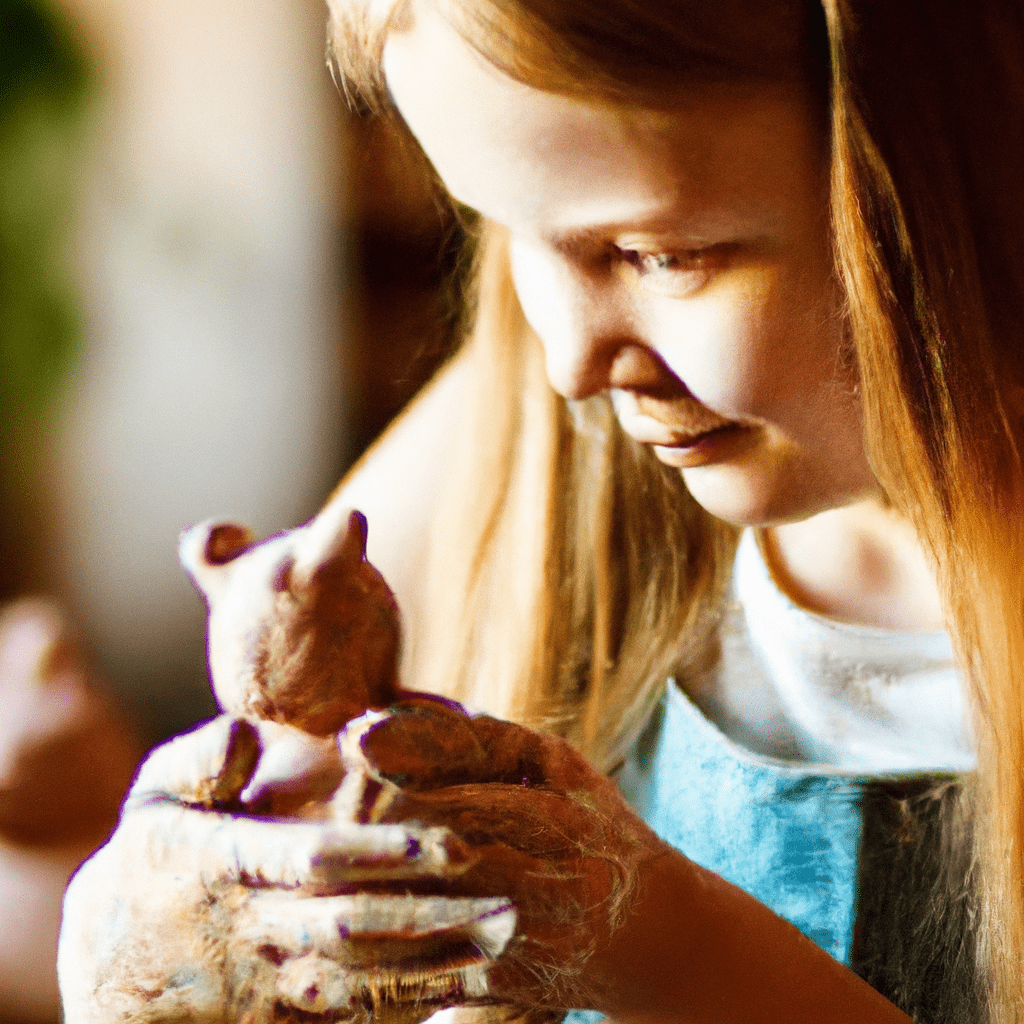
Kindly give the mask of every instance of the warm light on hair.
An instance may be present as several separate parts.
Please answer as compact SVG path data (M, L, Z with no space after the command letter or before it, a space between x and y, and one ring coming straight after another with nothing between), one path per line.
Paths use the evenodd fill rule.
M910 518L937 563L948 624L975 700L980 763L973 795L982 916L978 949L991 987L991 1021L1024 1020L1024 701L1024 530L1020 449L1024 350L1020 340L1024 313L1024 199L1015 183L1024 180L1024 26L1020 10L993 0L967 6L915 3L875 5L827 2L833 66L833 222L861 369L867 440L877 474L893 503Z
M912 521L937 565L950 630L975 699L980 766L963 799L972 805L981 918L977 931L978 965L990 991L989 1019L1005 1024L1024 1020L1024 545L1021 450L1024 362L1024 14L1012 0L978 0L971 4L897 3L785 0L589 0L444 0L440 8L468 42L501 70L530 85L610 102L655 105L654 96L721 78L806 78L831 108L833 227L860 373L868 450L881 483L894 505ZM480 258L475 325L459 358L470 362L476 391L437 525L427 606L433 615L416 652L420 684L463 695L471 705L566 734L609 768L632 742L669 674L695 673L713 654L715 626L731 564L736 534L699 509L678 477L623 435L601 398L570 407L547 386L539 349L517 306L501 231L487 229ZM409 3L332 2L332 41L345 81L384 108L386 97L379 67L385 37L409 15Z

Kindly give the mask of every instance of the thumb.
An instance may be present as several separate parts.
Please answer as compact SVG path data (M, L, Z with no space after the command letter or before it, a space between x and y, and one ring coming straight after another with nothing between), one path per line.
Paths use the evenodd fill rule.
M125 802L125 811L170 800L189 804L211 806L236 800L255 772L262 750L259 733L249 721L222 714L191 731L178 736L155 749L143 763Z
M385 881L425 877L455 877L477 862L476 855L446 828L408 824L368 825L262 819L210 810L202 798L234 800L253 776L260 752L260 737L253 724L224 715L157 748L144 764L125 803L118 833L135 835L128 846L149 858L153 867L177 871L183 864L196 865L208 884L236 882L276 886L324 889L368 880Z

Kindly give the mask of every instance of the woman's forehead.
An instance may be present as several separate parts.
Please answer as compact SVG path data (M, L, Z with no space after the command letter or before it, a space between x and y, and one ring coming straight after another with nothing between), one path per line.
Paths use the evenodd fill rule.
M806 164L818 147L803 98L793 87L766 85L708 89L681 98L675 108L655 111L620 107L542 91L512 80L484 61L435 10L421 5L409 26L390 35L384 51L384 71L395 103L454 197L490 218L513 228L549 230L656 218L668 211L689 221L692 232L721 230L713 221L726 206L738 217L747 205L762 206L765 195L784 183L781 164Z

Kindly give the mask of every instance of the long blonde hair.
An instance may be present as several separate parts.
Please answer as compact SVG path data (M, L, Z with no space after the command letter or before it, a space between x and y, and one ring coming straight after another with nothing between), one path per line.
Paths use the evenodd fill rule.
M936 561L949 626L974 698L980 762L973 793L982 918L978 947L988 987L992 1021L1024 1021L1024 661L1024 500L1021 448L1024 399L1024 12L1018 4L984 0L967 5L914 2L879 4L827 0L833 72L833 223L861 370L867 441L877 475L895 505L909 517Z
M1024 11L1015 0L978 0L968 4L854 0L603 0L457 0L443 9L467 41L504 72L530 85L611 102L656 105L689 83L728 78L810 78L831 110L833 229L861 379L867 445L877 476L893 504L912 521L936 562L950 629L977 707L979 768L963 799L972 802L982 918L976 944L992 1021L1024 1021L1024 662L1024 618L1021 439L1024 410L1024 271ZM480 247L475 320L466 344L476 389L436 530L422 662L425 684L461 694L471 705L564 733L608 768L631 742L668 674L694 673L709 658L736 535L697 507L680 480L619 432L603 398L567 406L547 386L536 340L525 323L510 281L503 233L488 227ZM382 96L379 68L382 42L405 8L392 3L382 19L350 1L333 12L334 47L346 78L371 99Z

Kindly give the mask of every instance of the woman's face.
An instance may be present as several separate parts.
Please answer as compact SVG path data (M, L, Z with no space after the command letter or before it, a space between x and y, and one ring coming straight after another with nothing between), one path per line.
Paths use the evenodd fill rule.
M768 524L797 519L868 496L876 486L865 457L854 372L844 354L842 295L833 277L827 207L827 159L811 103L793 86L709 87L666 112L616 110L517 84L485 63L427 4L420 4L411 28L392 35L385 49L385 73L396 104L454 197L509 230L514 280L525 315L543 343L551 384L569 399L609 391L623 429L681 472L691 492L708 511L735 524Z

